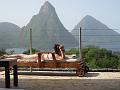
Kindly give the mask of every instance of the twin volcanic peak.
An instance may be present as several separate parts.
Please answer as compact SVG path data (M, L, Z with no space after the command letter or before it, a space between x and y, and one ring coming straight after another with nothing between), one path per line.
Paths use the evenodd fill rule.
M119 48L120 42L120 34L113 30L107 27L107 26L96 19L89 15L88 15L84 17L74 28L71 32L79 42L78 32L79 34L79 29L81 26L82 30L82 42L83 46L91 45L98 46L104 48L110 49L113 50L117 50L115 49Z
M119 48L120 42L120 34L111 29L110 30L107 26L91 16L88 15L83 18L74 28L72 31L73 32L68 32L59 19L57 15L54 7L47 1L41 8L38 14L33 16L29 23L21 29L20 27L14 24L6 22L0 23L0 48L28 48L29 46L29 31L30 27L32 30L32 34L33 48L37 48L41 50L50 50L52 49L54 44L56 43L60 43L65 45L65 49L66 48L78 47L79 43L79 28L82 27L82 44L83 46L92 45L98 46L110 49L115 48Z
M77 41L68 30L65 29L65 28L59 19L57 15L54 7L47 1L41 8L39 13L36 15L34 15L30 21L24 28L23 37L25 45L23 46L26 46L29 42L29 36L26 34L28 33L27 30L31 28L32 30L33 47L38 48L41 50L45 50L52 49L54 44L56 43L60 43L64 45L66 49L67 48L74 47L78 46L78 42Z

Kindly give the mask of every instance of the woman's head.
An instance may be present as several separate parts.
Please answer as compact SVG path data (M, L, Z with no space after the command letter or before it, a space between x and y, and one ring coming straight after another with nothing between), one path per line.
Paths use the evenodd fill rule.
M61 55L61 51L64 52L65 50L64 51L64 46L59 44L55 44L54 47L55 53L59 55Z

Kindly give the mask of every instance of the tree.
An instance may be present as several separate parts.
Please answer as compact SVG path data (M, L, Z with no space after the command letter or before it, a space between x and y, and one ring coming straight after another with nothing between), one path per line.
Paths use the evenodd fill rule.
M7 54L6 50L4 49L0 49L0 56L1 56L5 54Z
M82 56L85 63L89 68L120 68L120 53L116 52L114 53L113 51L102 48L97 47L93 46L88 46L82 49ZM79 49L73 48L67 51L66 52L65 54L74 54L79 55Z
M40 51L34 48L32 48L32 54L36 54L35 53ZM23 54L28 54L29 56L30 52L30 49L28 49L28 50L23 52Z
M83 57L86 59L84 59L86 64L91 68L118 68L118 65L119 59L118 55L116 55L110 50L105 49L97 47L91 46L93 47L89 46L87 47L82 50L83 52Z
M65 52L65 54L69 55L76 54L78 57L79 53L79 49L77 48L71 48L71 49Z

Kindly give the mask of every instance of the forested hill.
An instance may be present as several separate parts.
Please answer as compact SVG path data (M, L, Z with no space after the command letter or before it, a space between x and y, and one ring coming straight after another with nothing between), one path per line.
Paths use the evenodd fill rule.
M43 6L41 8L38 14L33 16L29 23L24 27L23 34L23 38L24 44L22 45L27 47L27 46L29 39L27 33L29 32L27 32L31 27L32 31L33 47L38 48L42 50L45 50L52 49L54 44L57 43L64 44L65 48L69 48L76 47L78 44L77 40L73 37L71 33L66 30L66 29L63 25L58 17L54 7L47 1L48 2L45 2Z
M71 33L74 35L77 40L79 40L79 35L78 37L79 33L79 29L81 26L82 30L82 42L83 46L91 45L98 46L104 48L115 50L119 50L118 49L120 50L120 34L117 32L111 29L107 26L98 20L93 17L89 15L88 15L84 17L74 28Z
M19 40L20 36L19 38L20 34L21 28L18 26L12 23L4 22L0 22L0 48L5 48L3 49L10 48L18 48L20 43L19 42L20 38Z

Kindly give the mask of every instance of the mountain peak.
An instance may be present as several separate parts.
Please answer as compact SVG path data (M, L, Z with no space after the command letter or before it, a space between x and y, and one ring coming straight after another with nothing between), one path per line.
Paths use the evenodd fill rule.
M92 18L94 18L90 15L86 15L85 17Z
M50 2L48 1L47 0L44 4L44 5L51 6L52 6Z
M47 1L46 1L42 7L41 8L39 13L42 12L51 12L55 11L55 9L51 3Z
M95 19L95 18L89 15L87 15L82 19L89 20L91 21L92 19L92 21L97 19Z

